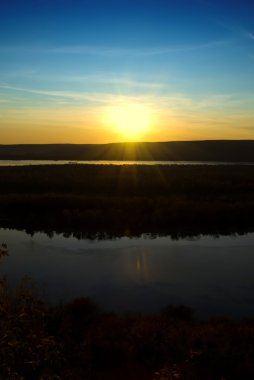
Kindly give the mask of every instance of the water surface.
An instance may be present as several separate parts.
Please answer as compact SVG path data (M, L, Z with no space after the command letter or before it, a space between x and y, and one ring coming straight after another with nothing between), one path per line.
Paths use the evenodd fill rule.
M101 165L171 165L230 165L254 165L254 162L228 162L206 161L128 161L120 160L122 161L112 160L99 160L79 161L57 160L0 160L0 166L18 166L41 165L60 165L77 164L96 165L100 164Z
M204 317L217 314L237 317L254 315L254 234L233 237L227 236L216 238L210 236L188 239L173 240L169 237L160 237L152 239L145 235L140 238L121 238L113 240L78 240L72 237L67 239L62 235L54 235L52 239L43 233L37 233L32 236L20 231L0 229L0 242L6 242L11 256L2 259L0 266L0 275L7 274L9 281L15 285L25 276L31 276L39 287L43 287L47 298L50 302L69 301L75 297L89 296L95 299L103 309L119 311L155 312L168 304L182 304L194 307L197 316Z

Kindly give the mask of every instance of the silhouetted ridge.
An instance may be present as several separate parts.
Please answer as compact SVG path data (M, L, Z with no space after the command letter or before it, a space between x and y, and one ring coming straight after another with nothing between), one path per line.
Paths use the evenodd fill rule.
M62 144L0 145L0 159L4 160L103 160L145 160L168 161L214 161L237 162L254 162L254 140L207 140L205 141L190 141L127 143L95 144Z

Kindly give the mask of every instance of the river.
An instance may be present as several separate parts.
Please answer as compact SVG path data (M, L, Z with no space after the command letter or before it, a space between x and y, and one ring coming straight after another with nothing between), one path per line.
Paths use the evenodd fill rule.
M9 256L2 258L0 265L0 275L6 275L11 285L16 285L26 276L32 277L39 289L43 289L47 301L54 303L69 301L76 297L90 296L99 304L102 309L123 312L131 311L149 313L158 311L169 304L183 304L194 308L197 317L205 318L212 315L225 315L237 318L254 315L254 233L238 236L222 236L218 237L204 236L174 240L169 237L161 237L151 238L148 234L138 238L123 238L103 240L80 240L60 234L50 237L44 233L36 233L32 236L23 231L0 229L0 241L8 244Z
M213 165L211 166L218 165L254 165L254 162L229 162L207 161L128 161L120 160L122 161L112 160L77 161L59 160L0 160L0 166L19 166L42 165L67 165L72 164L101 165L171 165Z

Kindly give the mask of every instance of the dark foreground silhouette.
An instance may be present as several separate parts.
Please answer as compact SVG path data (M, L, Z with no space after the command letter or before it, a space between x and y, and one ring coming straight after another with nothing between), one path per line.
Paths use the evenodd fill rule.
M185 161L215 161L238 162L254 162L254 140L208 140L206 141L186 141L121 143L101 144L66 144L6 145L0 145L0 160L98 160L120 160Z
M174 379L187 380L234 380L254 378L254 318L234 321L224 317L211 318L206 321L193 320L191 309L185 306L169 305L157 315L120 315L102 312L90 298L79 298L70 303L52 307L42 300L28 281L23 281L17 289L10 288L5 278L1 278L0 297L0 378L4 380L15 379L44 380L94 380L128 380L170 380ZM0 249L3 256L7 252L3 245Z
M109 165L75 165L49 166L0 167L0 226L27 229L31 231L41 230L71 232L87 235L99 232L114 236L135 235L146 233L170 234L174 236L207 233L240 233L254 230L254 166L237 165L229 166L150 166L128 165L117 166Z

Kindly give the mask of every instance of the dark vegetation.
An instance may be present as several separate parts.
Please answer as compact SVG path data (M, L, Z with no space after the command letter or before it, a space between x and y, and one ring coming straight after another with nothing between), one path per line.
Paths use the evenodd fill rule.
M0 282L0 378L4 380L19 380L23 379L34 380L85 380L150 380L154 379L161 380L219 380L223 379L232 380L244 379L249 380L254 378L254 319L235 321L223 317L211 318L206 321L197 321L192 318L192 310L185 306L167 306L160 314L147 316L137 315L117 315L113 313L102 313L90 298L75 299L72 303L51 307L38 296L25 281L16 289L11 289L4 277ZM1 246L2 255L7 255L6 246Z
M156 160L162 161L166 160L173 161L215 161L238 162L254 162L254 141L250 140L210 140L208 141L191 141L171 142L141 143L124 143L102 144L74 144L54 144L48 145L44 144L30 145L0 145L0 160L91 160Z
M71 165L57 166L0 167L0 226L5 227L25 228L31 231L42 230L69 232L92 234L97 231L111 235L136 235L147 232L173 235L177 237L185 234L246 232L254 230L254 166L239 165L227 166L154 166L124 165L120 166L106 165Z

